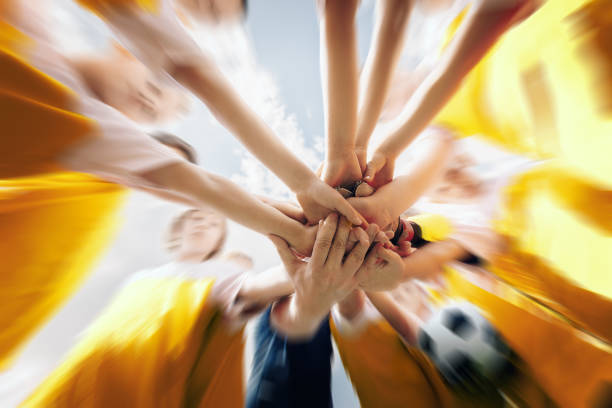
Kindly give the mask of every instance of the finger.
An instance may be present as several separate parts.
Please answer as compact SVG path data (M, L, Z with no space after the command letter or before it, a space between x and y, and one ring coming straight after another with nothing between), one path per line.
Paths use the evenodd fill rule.
M351 251L346 258L344 262L343 268L343 272L347 274L354 275L356 271L360 268L363 263L369 247L369 241L363 237Z
M325 263L331 263L331 265L341 265L344 255L346 251L346 246L348 239L349 234L351 231L351 223L346 218L342 217L339 222L333 242L332 247L328 255L327 262Z
M321 178L321 174L322 175L325 163L326 162L322 162L317 169L315 173L318 178Z
M379 247L376 252L378 257L383 260L387 262L391 262L395 260L398 255L393 251L388 249L386 249L383 247Z
M300 207L297 207L289 203L284 203L278 205L277 209L284 214L289 217L303 224L307 221L303 211Z
M352 224L364 227L365 228L368 224L364 217L358 212L336 191L336 198L334 199L333 208L341 214L345 216Z
M398 245L398 249L396 251L399 256L404 257L409 256L412 251L411 245L409 241L403 241Z
M374 242L377 235L380 230L377 224L371 224L367 227L366 231L368 238L368 239L371 243Z
M376 236L375 238L375 242L379 242L384 244L388 244L391 245L391 243L389 239L386 234L382 231L379 231Z
M355 191L355 197L366 197L372 195L375 191L375 189L367 183L362 183L361 182Z
M352 229L349 235L346 246L346 251L349 251L353 249L359 240L357 236L357 229L355 228L353 229Z
M394 237L395 233L393 231L389 230L384 232L386 236L386 237L390 239Z
M367 164L366 169L364 176L364 181L368 182L366 183L371 183L378 172L383 166L384 165L384 161L377 158L374 158Z
M327 216L325 220L319 223L319 229L316 237L313 251L311 261L316 271L325 264L330 250L337 227L338 217L336 213L332 213Z
M287 271L290 276L293 272L293 267L294 263L297 259L291 250L287 242L283 239L273 234L269 234L268 236L276 248L279 255Z
M356 273L355 277L360 284L368 280L370 274L376 266L376 261L378 258L376 254L376 250L375 249L368 252L361 266Z

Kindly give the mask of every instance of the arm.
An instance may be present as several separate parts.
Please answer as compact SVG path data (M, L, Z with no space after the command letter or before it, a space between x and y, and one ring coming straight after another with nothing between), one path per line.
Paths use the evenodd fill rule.
M478 0L473 4L464 21L438 63L416 91L392 126L389 135L376 151L383 158L373 162L366 171L366 179L373 178L378 171L383 168L388 161L392 162L401 152L427 125L452 96L467 73L483 58L486 53L507 30L516 22L517 16L524 14L524 10L533 6L533 0Z
M417 336L421 321L417 315L411 311L404 308L399 305L388 292L368 292L367 295L370 301L379 312L403 339L407 344L414 345L417 343Z
M369 245L369 241L365 232L361 230L359 243L345 256L346 246L351 229L350 223L343 219L338 220L336 214L330 214L322 225L318 232L311 260L307 263L300 261L292 254L284 241L276 237L271 237L294 284L296 294L275 304L272 310L271 323L276 331L290 338L308 338L313 335L323 319L327 316L332 305L345 297L356 288L357 284L355 273L362 263Z
M358 0L321 0L320 5L320 47L321 73L324 97L327 143L324 180L331 185L342 185L361 179L361 171L354 150L357 121L358 86L357 47L356 28L355 18L358 6Z
M284 215L279 211L263 203L238 187L234 183L219 176L207 172L197 166L184 162L178 162L151 171L141 176L161 189L183 197L191 203L196 203L200 206L212 208L233 220L249 228L264 234L273 234L283 237L300 253L310 254L314 240L315 228L306 226Z
M416 157L410 164L410 168L403 175L396 178L389 183L382 186L371 196L354 198L348 200L359 212L363 214L367 221L375 223L384 229L393 222L407 209L418 200L441 175L452 152L454 140L453 136L443 131L430 136L423 140L423 144L417 152Z
M105 0L93 2L85 0L79 0L86 6L104 18L127 46L152 69L161 68L208 106L219 121L225 125L250 151L295 192L309 220L317 221L332 211L337 211L349 218L354 224L361 224L361 219L356 211L335 191L324 183L281 142L264 122L245 102L220 71L214 62L207 58L180 23L173 9L172 2L158 2L161 9L154 13L135 4L120 4Z
M358 120L355 147L362 169L365 169L368 141L378 121L389 90L392 77L404 44L406 26L410 15L412 4L407 0L387 0L378 2L377 15L372 42L361 77Z
M245 303L266 304L272 301L288 295L294 292L293 283L282 265L278 266L257 274L249 275L243 283L238 295L237 300Z
M309 221L319 221L331 211L337 211L348 218L356 225L362 224L362 218L337 191L326 185L277 138L269 127L256 115L231 86L214 64L201 57L190 64L173 65L170 70L171 75L180 83L189 89L200 99L209 106L214 115L234 134L240 139L243 144L294 192Z
M243 145L260 160L286 184L294 192L302 190L315 176L313 172L291 152L286 147L265 123L247 104L235 90L213 62L202 56L189 63L174 64L168 69L171 76L184 86L209 107L216 118L241 141Z

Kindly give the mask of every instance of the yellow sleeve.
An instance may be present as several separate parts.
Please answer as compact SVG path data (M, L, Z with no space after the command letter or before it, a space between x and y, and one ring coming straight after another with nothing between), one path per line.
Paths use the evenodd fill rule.
M435 214L421 214L409 217L408 220L417 224L421 227L422 233L422 238L428 241L441 241L449 237L453 229L450 221L446 217Z

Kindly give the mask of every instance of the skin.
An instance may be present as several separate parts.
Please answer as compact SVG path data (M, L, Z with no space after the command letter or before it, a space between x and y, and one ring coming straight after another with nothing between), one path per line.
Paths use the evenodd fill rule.
M218 24L236 22L243 18L245 12L242 0L178 0L176 3L184 14L188 15L195 19L200 23L207 24Z
M176 253L177 260L187 262L200 262L209 257L212 252L216 250L226 233L226 221L225 217L218 213L208 210L196 210L189 213L183 221L180 243Z
M277 248L287 272L294 284L295 294L275 304L272 309L271 322L276 331L292 339L308 339L313 335L321 322L327 315L332 305L353 291L358 284L355 274L363 262L369 246L367 234L358 228L359 243L345 256L347 242L351 229L350 223L344 218L340 218L335 214L330 214L320 226L315 243L313 253L309 262L302 261L291 252L286 242L277 237L270 237Z
M535 10L538 4L531 0L475 0L455 35L436 65L416 90L398 117L392 123L385 139L373 154L365 169L364 180L375 186L384 185L392 179L395 159L405 148L427 125L442 108L458 88L461 81L503 34L515 24L519 22Z
M151 124L162 123L177 116L179 112L185 110L186 98L176 87L163 83L153 75L149 69L126 52L118 50L114 50L107 55L82 57L71 61L73 66L77 69L88 86L99 100L115 108L131 119L140 123Z
M320 19L320 39L321 73L324 98L327 145L325 165L322 178L332 186L345 185L362 178L362 172L354 151L357 120L358 79L356 25L355 19L358 6L358 0L320 0L318 4Z
M396 178L391 182L381 187L372 194L366 197L349 198L349 202L365 217L368 222L375 223L384 230L395 229L398 217L414 204L430 187L440 179L451 155L454 141L453 136L447 132L440 130L424 140L409 169L402 175Z
M247 193L228 180L208 172L197 166L186 162L179 162L139 175L158 188L142 188L148 192L152 193L163 199L181 203L193 208L210 208L247 227L265 234L275 234L284 238L299 252L308 256L312 249L316 228L307 226L286 216L279 211L263 203ZM145 75L143 69L149 72L142 64L130 57L114 54L100 59L86 59L75 61L75 67L82 75L91 92L104 102L124 113L122 109L138 109L139 104L132 103L132 91L121 91L130 87L114 85L124 84L137 77L149 78L150 73ZM310 184L301 194L313 196L332 205L339 204L347 213L356 214L355 210L335 191L317 179L317 183ZM313 199L305 197L303 206L312 212L326 213ZM353 222L361 223L363 219L358 214L353 216ZM161 96L152 96L158 102L155 106L162 107ZM132 88L137 88L144 80L138 79ZM335 201L336 196L341 198Z

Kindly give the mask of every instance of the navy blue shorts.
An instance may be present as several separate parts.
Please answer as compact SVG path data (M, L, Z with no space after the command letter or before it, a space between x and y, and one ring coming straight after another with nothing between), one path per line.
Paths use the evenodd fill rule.
M248 382L247 399L247 408L292 408L297 407L319 408L333 407L331 389L331 368L333 352L328 318L324 320L314 336L309 341L299 342L288 341L285 337L276 333L270 326L270 309L267 309L257 323L255 334L255 350L251 374Z

